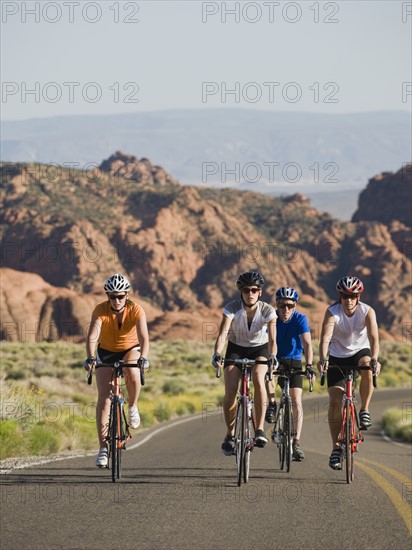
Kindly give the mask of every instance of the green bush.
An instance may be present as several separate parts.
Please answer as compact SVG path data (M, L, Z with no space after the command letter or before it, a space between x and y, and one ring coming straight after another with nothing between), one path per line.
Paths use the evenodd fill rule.
M393 372L382 372L378 378L378 385L382 387L396 387L398 384L398 379L395 373Z
M163 393L171 395L178 395L184 392L186 388L186 385L181 381L177 379L173 379L168 381L163 384L162 389Z
M141 424L142 428L147 428L151 427L154 423L154 418L152 414L147 411L144 411L139 408L139 411L141 420Z
M399 408L389 408L384 414L382 420L382 426L385 433L389 437L412 443L412 419L410 414L406 414Z
M193 414L196 412L196 408L195 404L189 401L183 401L177 406L176 413L180 416L188 414Z
M13 456L20 456L23 448L23 436L21 427L17 420L8 419L10 420L0 420L0 459L7 458Z
M30 434L30 439L29 452L33 455L45 455L55 453L59 450L60 444L60 437L54 428L53 429L50 424L40 423L32 427Z
M160 401L154 410L154 415L156 419L160 422L162 421L169 420L171 416L171 411L169 406L167 402L163 401Z

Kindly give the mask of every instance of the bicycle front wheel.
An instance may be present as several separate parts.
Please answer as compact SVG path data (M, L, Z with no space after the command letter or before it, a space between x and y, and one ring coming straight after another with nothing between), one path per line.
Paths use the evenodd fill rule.
M292 422L291 411L291 401L288 397L285 402L284 417L284 447L285 457L286 471L289 472L291 465L292 446L291 437L291 426Z
M352 410L351 405L348 401L345 406L345 412L346 416L345 423L345 439L344 437L345 445L346 474L346 480L348 484L353 481L354 475L354 458L352 446L353 437L353 433Z
M250 460L252 448L252 420L250 415L249 417L248 406L245 407L246 412L245 433L245 445L244 459L243 478L245 483L248 483L249 477L250 464ZM251 406L250 401L249 404Z
M116 482L118 464L117 439L118 413L118 403L117 398L113 398L111 405L110 417L109 424L109 430L110 444L109 442L110 452L111 467L112 481Z
M285 460L285 449L284 426L284 409L283 402L281 402L279 409L278 415L276 421L272 434L272 438L276 443L279 462L279 468L283 471Z
M239 485L239 479L242 474L241 451L241 435L242 413L241 407L239 399L237 406L235 420L234 443L235 447L234 452L236 461L237 471L237 481Z
M126 423L124 409L123 404L119 399L118 404L118 411L117 416L118 420L117 437L117 467L116 469L117 479L121 479L122 469L122 454L125 449L126 437Z
M246 416L246 401L245 397L240 397L237 408L235 426L235 449L237 468L237 483L239 487L241 485L242 477L243 472L245 464L245 438Z

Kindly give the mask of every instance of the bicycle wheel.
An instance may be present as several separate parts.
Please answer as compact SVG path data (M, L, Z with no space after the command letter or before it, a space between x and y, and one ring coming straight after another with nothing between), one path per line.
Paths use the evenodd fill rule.
M284 424L285 458L286 468L287 473L290 471L292 450L291 437L291 403L290 398L285 399Z
M234 445L235 443L235 456L237 468L237 480L239 486L239 479L241 479L242 471L242 467L243 467L241 459L241 444L242 422L242 413L241 400L239 399L237 406L235 420Z
M116 480L118 464L117 439L118 415L118 401L116 397L112 399L111 409L109 427L109 433L110 441L109 445L110 451L111 465L112 481L115 482Z
M251 449L252 437L252 422L251 418L248 413L248 405L251 407L250 401L247 406L245 407L246 411L245 432L245 441L244 448L245 446L244 458L244 462L243 475L244 483L248 483L249 478L250 462L250 458L252 447Z
M353 428L351 403L347 402L345 406L345 412L346 416L345 423L345 435L344 439L345 447L346 473L346 480L349 485L353 479L354 469L354 458L352 448L352 442L353 438L352 434Z
M279 411L275 425L273 430L275 443L276 441L280 469L283 470L285 461L285 449L284 426L284 407L282 401L279 408Z
M124 449L125 441L125 428L124 411L123 406L119 400L118 404L117 417L117 446L116 450L117 454L117 464L116 471L117 479L121 479L122 454Z
M236 456L237 462L237 483L239 487L241 485L242 477L243 472L245 464L245 450L246 444L245 440L246 422L246 397L241 397L238 404L237 419L237 431L235 434Z

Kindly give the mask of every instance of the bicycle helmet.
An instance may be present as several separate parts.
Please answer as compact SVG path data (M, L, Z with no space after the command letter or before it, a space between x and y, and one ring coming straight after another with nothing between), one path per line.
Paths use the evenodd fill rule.
M364 286L361 280L356 277L352 276L346 276L341 279L337 282L336 288L339 292L343 293L356 294L361 294L364 290Z
M128 292L131 288L130 283L126 277L119 273L117 273L106 280L104 284L104 288L105 292Z
M286 287L282 287L277 290L276 295L276 300L285 299L290 299L296 302L297 302L299 298L299 294L298 293L294 288L288 286Z
M241 289L247 286L256 286L260 288L264 286L265 281L262 275L255 271L249 271L241 274L238 278L236 282L237 287L240 291Z

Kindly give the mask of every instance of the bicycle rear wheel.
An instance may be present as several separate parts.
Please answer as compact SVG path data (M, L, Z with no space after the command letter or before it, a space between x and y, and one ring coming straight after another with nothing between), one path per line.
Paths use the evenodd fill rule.
M344 437L345 445L346 474L346 480L349 485L354 477L354 458L352 448L353 433L353 428L351 404L348 401L345 406L346 419L345 420L345 439Z
M285 401L284 418L284 447L285 457L286 471L288 472L290 471L292 450L291 437L291 420L292 422L291 413L291 401L288 397Z

